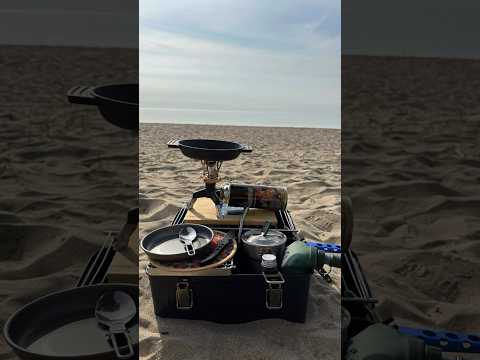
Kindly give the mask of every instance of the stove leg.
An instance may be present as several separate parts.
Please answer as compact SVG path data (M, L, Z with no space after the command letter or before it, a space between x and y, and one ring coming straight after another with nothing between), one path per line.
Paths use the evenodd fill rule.
M193 198L193 196L189 202L188 201L186 208L187 206L187 210L191 210L193 209L193 205L194 205L197 199L198 198Z

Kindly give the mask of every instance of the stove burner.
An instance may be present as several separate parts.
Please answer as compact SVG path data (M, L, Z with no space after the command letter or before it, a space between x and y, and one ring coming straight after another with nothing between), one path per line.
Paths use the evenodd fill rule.
M220 209L222 205L222 190L216 188L216 183L220 181L219 172L221 168L223 161L228 161L236 159L242 152L252 152L251 148L245 145L233 142L217 140L197 139L189 140L173 140L167 143L168 147L180 149L184 155L190 158L201 161L202 165L202 178L205 184L205 188L201 190L194 192L191 200L188 205L188 209L191 209L197 198L205 197L210 198L215 204L220 215Z
M209 161L201 160L202 165L203 169L203 173L202 177L203 181L207 184L211 184L211 183L215 184L220 181L219 172L222 165L223 161Z

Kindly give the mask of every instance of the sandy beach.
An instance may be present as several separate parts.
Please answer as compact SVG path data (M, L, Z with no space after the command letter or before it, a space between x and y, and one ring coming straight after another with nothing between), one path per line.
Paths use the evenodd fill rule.
M303 231L306 238L326 242L340 243L340 130L182 125L140 124L140 236L156 228L169 225L178 209L188 201L192 191L201 187L200 164L182 156L180 152L167 149L166 141L177 138L206 138L229 139L249 144L254 148L254 152L222 165L223 181L235 180L250 183L261 183L287 186L289 193L289 208L297 227ZM140 256L141 359L184 360L236 359L267 360L289 360L340 359L340 298L339 291L340 281L339 272L333 271L334 282L330 285L319 277L312 278L306 324L300 324L274 319L262 320L243 324L223 325L202 321L180 320L155 317L149 286L148 277L143 273L148 258L142 252Z
M480 70L480 61L418 58L352 57L345 56L342 61L343 106L342 149L342 193L352 196L355 215L354 241L352 247L358 254L375 294L380 300L380 307L393 314L399 324L437 329L445 329L475 333L480 333L480 311L478 305L480 294L480 211L478 186L480 177L480 102L480 82L476 75Z
M13 312L30 301L52 292L74 286L87 260L105 239L104 230L118 230L124 222L127 209L135 205L138 190L136 181L137 143L131 135L106 123L94 107L74 106L67 102L65 94L74 85L92 85L111 82L136 81L137 71L137 52L133 50L107 49L1 46L0 95L2 99L0 141L0 178L2 190L0 196L0 328ZM14 359L14 356L0 335L0 359Z

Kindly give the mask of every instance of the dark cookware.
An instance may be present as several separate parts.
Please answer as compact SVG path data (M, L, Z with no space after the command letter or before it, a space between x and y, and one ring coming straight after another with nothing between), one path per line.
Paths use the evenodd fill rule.
M139 105L139 88L138 84L112 84L114 85L94 86L78 86L74 87L68 91L67 95L69 102L76 104L95 105L105 119L114 125L126 129L138 130L139 124L138 103Z
M113 291L122 291L131 296L135 303L136 309L136 314L126 325L131 338L134 351L138 356L138 335L139 293L138 286L126 284L99 284L90 286L79 287L50 294L40 298L28 304L13 314L6 322L4 328L4 336L6 340L20 359L31 360L57 360L61 359L80 360L110 360L116 358L115 352L111 344L106 337L106 332L99 326L95 317L95 307L100 297L106 293Z
M191 227L196 231L197 237L192 243L196 253L193 257L201 257L210 251L210 244L213 238L214 234L210 228L203 225L195 224L182 224L167 227L155 230L144 237L141 242L141 248L152 261L177 261L192 258L188 253L186 248L179 236L181 230L187 227Z
M235 159L243 152L252 152L252 149L246 145L228 141L203 139L189 139L187 140L173 140L168 143L168 147L175 148L179 148L184 155L192 159L208 161L226 161Z

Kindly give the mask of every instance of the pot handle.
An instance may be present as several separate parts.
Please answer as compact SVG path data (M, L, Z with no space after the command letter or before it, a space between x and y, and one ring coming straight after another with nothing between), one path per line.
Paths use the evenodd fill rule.
M245 144L241 144L242 146L241 152L252 152L252 148L250 146Z
M271 224L269 221L266 221L264 224L264 225L262 229L262 233L264 237L268 232L270 228Z
M93 95L93 91L95 87L89 86L75 86L68 91L67 94L68 102L76 104L93 105L97 105L97 100Z
M176 139L174 140L170 140L167 144L168 147L171 148L179 148L179 144L180 140L176 140Z

